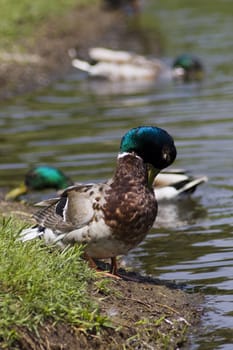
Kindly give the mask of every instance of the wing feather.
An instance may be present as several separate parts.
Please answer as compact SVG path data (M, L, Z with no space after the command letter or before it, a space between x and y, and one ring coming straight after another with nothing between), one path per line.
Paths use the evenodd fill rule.
M93 204L93 199L91 195L94 192L90 190L94 185L76 185L78 186L73 186L65 190L62 194L60 198L55 198L45 201L39 203L40 206L44 206L44 208L36 213L34 217L39 225L47 227L62 233L63 232L67 232L71 230L80 228L88 224L92 219L94 215Z

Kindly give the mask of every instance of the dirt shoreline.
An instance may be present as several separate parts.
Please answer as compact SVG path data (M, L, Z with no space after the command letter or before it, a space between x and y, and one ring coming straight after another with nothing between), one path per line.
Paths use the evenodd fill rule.
M40 328L37 335L24 329L20 329L21 337L14 348L24 350L41 349L64 349L68 350L79 349L98 349L103 350L110 349L176 349L181 347L187 340L190 329L197 325L201 316L202 295L186 293L173 283L165 282L131 273L139 282L120 280L112 280L106 289L97 289L95 283L90 283L89 293L98 304L102 314L108 315L114 327L104 329L98 334L94 331L86 333L76 328L63 324L54 325L48 322L45 326ZM23 44L25 51L25 55L18 55L14 53L0 57L0 100L9 98L32 91L47 85L65 74L71 69L70 59L67 53L70 48L75 47L84 55L89 46L101 45L124 49L125 34L132 35L127 30L122 13L118 12L104 12L96 6L89 8L79 8L59 20L59 23L55 20L41 27L38 31L34 43L27 42ZM19 203L4 202L3 195L0 195L0 215L18 217L26 221L30 221L29 212L33 212L35 208ZM140 44L135 40L130 40L131 49L139 49Z
M99 332L85 332L75 327L71 327L64 324L58 324L55 326L48 322L47 324L39 329L39 337L33 333L21 329L21 338L18 344L19 349L23 350L36 349L44 350L51 349L58 349L75 350L82 349L89 350L96 349L100 350L137 349L146 349L161 350L180 349L187 344L187 339L188 329L195 326L199 320L200 314L196 306L200 301L200 295L190 295L181 291L171 284L167 287L166 285L158 285L159 281L145 278L146 282L139 283L135 282L120 280L112 280L108 286L106 291L99 291L94 284L90 285L89 292L93 299L99 306L101 313L109 317L113 328L104 328Z

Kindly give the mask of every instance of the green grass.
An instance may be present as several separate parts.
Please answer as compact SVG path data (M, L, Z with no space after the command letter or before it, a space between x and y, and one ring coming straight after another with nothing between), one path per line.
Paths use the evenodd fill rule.
M97 333L103 325L108 326L108 320L99 314L97 307L93 302L87 292L88 281L95 277L94 273L81 258L82 250L80 247L73 247L61 252L54 248L44 246L43 241L37 240L25 243L16 240L22 228L22 224L12 219L7 219L1 218L0 227L1 242L0 249L0 348L11 345L18 337L17 329L23 326L30 330L35 330L47 320L54 322L63 322L77 326L85 330L95 330Z
M54 18L63 15L74 7L83 5L90 6L97 2L97 0L88 0L90 1L82 0L38 0L34 1L28 0L0 0L1 17L0 28L0 48L8 47L14 45L17 40L32 36L37 30L42 23L50 18Z

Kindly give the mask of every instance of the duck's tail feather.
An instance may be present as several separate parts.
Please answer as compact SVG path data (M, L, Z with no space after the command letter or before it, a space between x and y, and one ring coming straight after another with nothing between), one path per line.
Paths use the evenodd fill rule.
M90 58L97 61L112 62L122 63L126 63L130 62L135 55L131 53L125 51L113 50L105 48L99 47L94 47L89 49L89 54Z
M193 193L196 189L199 184L200 186L200 184L208 181L208 178L205 176L201 176L203 177L193 178L191 181L190 179L185 181L179 182L181 183L174 184L174 188L175 186L178 192L178 195L185 194L189 194Z
M53 232L50 228L46 228L42 226L38 225L37 225L30 228L22 230L19 236L18 241L25 242L32 240L36 238L42 238L42 235L46 244L52 244L63 249L65 246L62 241L63 237L64 239L65 234L60 234L58 235Z
M72 60L72 66L83 71L87 72L91 71L90 70L91 65L88 62L81 60L77 58L76 58Z
M37 225L23 230L21 232L18 240L24 242L35 239L36 238L43 236L44 232L44 228L43 230L40 226Z

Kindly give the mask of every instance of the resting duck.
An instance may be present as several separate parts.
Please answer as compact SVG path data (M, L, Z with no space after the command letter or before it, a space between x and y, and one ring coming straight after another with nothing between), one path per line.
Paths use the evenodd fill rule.
M14 189L7 193L6 200L14 200L19 199L19 197L33 191L40 191L48 189L53 189L58 191L75 184L71 179L60 170L58 168L50 166L36 166L25 174L24 182ZM179 198L183 196L192 194L199 185L207 181L207 176L193 176L184 170L176 169L167 170L163 171L157 175L153 183L153 187L157 201L171 200Z
M40 191L48 189L61 190L66 188L74 184L72 180L59 169L55 167L51 166L36 166L28 171L25 175L24 180L18 187L12 190L7 193L5 199L8 200L15 200L19 198L19 197L32 191Z
M157 204L152 186L155 176L164 168L172 164L176 156L176 149L172 137L164 130L157 127L147 126L130 129L122 138L115 171L113 178L104 183L72 186L66 189L59 198L53 198L41 204L47 206L34 215L38 225L22 231L20 235L22 242L43 236L47 243L55 243L62 248L69 244L82 243L86 245L85 256L91 266L95 266L93 259L100 259L111 258L112 264L111 273L117 274L116 256L124 255L142 241L154 223L157 212Z
M196 56L189 54L182 54L175 58L172 66L173 74L174 79L181 79L185 81L199 81L203 79L204 74L204 70L203 65L200 60Z
M81 70L87 72L89 77L96 78L102 78L111 81L140 81L142 80L155 81L160 77L164 76L185 81L202 79L203 75L203 67L199 59L192 55L188 54L182 54L176 58L171 68L166 66L166 64L157 59L149 59L141 55L139 55L125 51L119 51L98 47L94 48L90 48L88 53L90 60L89 62L76 58L72 58L72 66ZM75 50L72 49L68 52L71 57L75 57Z

